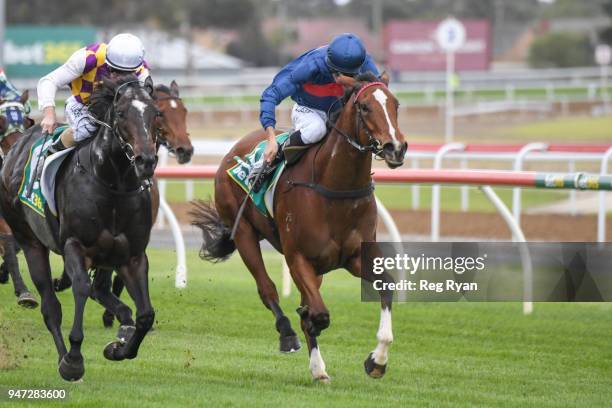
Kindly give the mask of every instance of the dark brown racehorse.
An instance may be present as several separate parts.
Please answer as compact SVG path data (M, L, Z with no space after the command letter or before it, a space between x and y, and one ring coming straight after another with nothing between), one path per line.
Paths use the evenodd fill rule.
M3 262L0 266L0 284L8 283L9 275L13 283L14 292L17 297L17 303L21 306L28 308L34 308L38 306L38 302L35 297L28 289L23 280L19 271L19 266L16 254L17 250L15 242L10 229L4 218L0 214L0 254L3 258ZM27 116L25 105L27 102L29 95L27 90L21 94L19 100L14 101L4 100L0 101L0 134L4 135L0 141L0 147L4 157L8 154L9 150L22 135L25 130L31 127L35 122ZM9 121L5 114L6 108L8 106L19 111L20 115L13 122L9 132Z
M161 125L158 130L157 135L158 150L161 145L166 147L170 153L175 155L179 164L190 162L193 152L193 147L187 131L187 110L180 96L178 84L173 80L169 87L164 85L156 85L154 98L158 108L162 115L161 120ZM113 304L113 310L106 309L102 316L104 327L112 327L115 315L122 326L134 326L131 310L123 302L116 301ZM152 215L153 223L156 220L159 208L159 193L155 178L151 189ZM54 280L55 291L61 291L70 287L71 283L68 275L64 272L60 278ZM115 275L112 285L112 293L118 300L125 285L119 276ZM104 276L110 277L112 271L100 271L96 276L96 284L107 287L111 282L102 282Z
M373 280L372 272L361 269L361 242L376 240L377 212L371 176L372 166L372 153L384 159L390 168L402 166L407 145L397 123L398 101L387 88L388 78L384 73L380 80L368 73L357 78L340 77L339 81L347 90L342 106L327 137L307 151L301 161L285 171L279 180L274 202L274 225L255 208L250 201L239 223L235 241L230 240L230 231L245 193L225 172L235 164L234 156L244 157L258 143L266 138L262 131L254 132L241 139L223 159L215 179L215 205L200 202L193 212L194 224L202 228L204 239L201 254L205 259L216 261L226 259L236 248L257 283L258 292L264 305L273 312L281 338L281 351L288 351L283 341L295 336L288 319L281 310L276 287L266 272L259 243L260 239L266 239L280 252L284 254L293 279L301 294L301 305L298 311L308 346L310 359L310 370L314 378L325 382L329 380L316 338L330 323L329 313L319 291L324 274L334 269L345 268L356 277ZM386 370L388 348L393 339L391 327L391 292L380 292L382 306L377 346L365 361L365 370L371 377L381 377Z

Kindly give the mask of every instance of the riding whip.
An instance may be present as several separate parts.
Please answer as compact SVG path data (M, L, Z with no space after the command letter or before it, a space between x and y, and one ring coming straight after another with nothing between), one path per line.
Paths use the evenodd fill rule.
M32 176L30 182L26 191L26 196L29 198L32 192L33 186L36 181L39 166L41 161L44 161L43 148L47 142L50 135L50 133L48 132L44 132L43 137L43 142L41 145L41 151L39 156L36 161L33 173L33 178Z
M260 178L266 171L269 164L268 162L264 160L263 165L260 171L257 175L250 187L239 209L231 232L230 239L233 241L241 218L245 209L248 199L252 192L253 186L257 184Z

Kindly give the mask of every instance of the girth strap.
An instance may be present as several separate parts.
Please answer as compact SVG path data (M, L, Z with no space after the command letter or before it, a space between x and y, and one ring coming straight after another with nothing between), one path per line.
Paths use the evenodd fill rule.
M314 183L310 183L298 182L289 180L287 182L290 186L295 187L304 187L309 188L313 190L324 197L330 199L357 199L366 197L372 194L375 188L373 183L369 183L366 187L360 189L354 190L340 191L330 190L319 184Z

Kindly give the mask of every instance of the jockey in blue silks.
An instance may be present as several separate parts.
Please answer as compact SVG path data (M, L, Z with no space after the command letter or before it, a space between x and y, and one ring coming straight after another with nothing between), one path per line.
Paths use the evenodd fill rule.
M344 88L336 81L339 75L355 76L369 71L379 77L379 72L372 58L367 52L360 38L353 34L346 33L335 37L330 44L306 52L285 66L274 78L272 84L265 89L260 100L260 121L268 136L268 140L262 161L254 165L249 178L252 183L264 167L263 160L270 164L259 179L257 185L252 186L254 193L259 190L265 178L273 172L275 166L286 156L288 165L292 164L290 152L305 149L308 145L319 142L326 134L328 114L333 110L341 108L337 102L344 94ZM292 110L291 117L293 132L281 148L276 142L275 124L276 126L275 109L286 97L291 97L295 103Z

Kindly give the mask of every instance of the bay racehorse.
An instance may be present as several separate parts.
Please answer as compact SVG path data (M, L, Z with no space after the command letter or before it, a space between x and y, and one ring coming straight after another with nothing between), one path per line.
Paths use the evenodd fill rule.
M171 154L176 156L177 161L181 164L188 163L191 159L194 150L187 131L187 110L180 96L178 84L173 80L169 87L161 84L155 86L154 100L162 116L160 126L157 130L157 149L163 145ZM113 302L113 310L106 309L102 317L104 327L112 327L115 316L119 319L120 325L129 327L134 325L131 310L121 302ZM159 208L159 193L156 180L154 179L151 187L152 209L152 221L156 220ZM70 278L65 271L59 279L54 279L54 287L56 291L63 291L71 286ZM115 275L112 284L112 293L119 299L125 285L119 276ZM110 285L110 282L103 282L103 276L112 276L112 271L107 271L99 268L95 284L100 285Z
M211 261L224 260L237 248L242 259L255 279L262 302L274 314L282 351L290 351L286 345L298 346L294 331L279 305L278 293L264 266L259 241L264 238L285 256L292 278L301 294L299 313L309 352L311 374L315 380L330 381L316 338L330 325L330 316L319 291L324 273L343 267L353 275L368 280L375 279L371 271L361 269L361 242L376 240L377 211L372 182L372 153L381 158L392 168L402 166L407 144L397 125L398 101L387 88L388 78L384 73L380 80L369 73L356 78L340 77L339 81L347 90L336 118L330 120L331 129L323 141L307 150L301 161L285 170L278 181L274 199L274 223L260 213L250 201L239 223L234 241L230 240L230 231L245 193L228 175L227 170L235 164L234 156L243 157L266 137L263 131L253 132L237 142L224 158L216 175L214 205L200 201L193 211L193 224L202 228L204 240L200 256ZM381 294L381 312L377 347L365 360L365 370L371 377L382 377L386 371L388 348L393 339L391 324L392 293L384 290Z
M17 248L10 229L4 218L0 214L0 254L3 258L3 262L0 266L0 284L8 283L9 275L13 283L14 292L17 297L17 303L21 306L28 308L34 308L38 306L38 302L36 298L29 290L23 280L19 270L19 266L17 256ZM6 157L10 149L26 130L32 126L34 122L31 118L27 116L29 111L26 107L29 95L27 89L17 98L12 98L0 100L0 147L2 151L2 157Z
M151 214L151 196L148 187L157 162L155 130L159 123L159 112L152 97L154 89L149 77L143 86L131 75L116 80L106 80L92 93L90 109L93 119L101 125L97 135L89 139L68 154L57 174L55 196L59 217L53 217L47 206L45 218L37 214L17 198L22 177L32 144L42 137L40 126L33 126L11 149L5 161L0 182L0 205L15 238L23 250L32 279L41 296L41 310L45 323L53 338L59 357L59 374L66 380L74 381L82 378L85 369L81 347L84 338L83 317L86 301L90 295L107 308L112 301L112 293L90 282L88 269L102 267L117 270L125 283L137 309L135 330L121 334L120 340L109 343L104 350L105 358L116 361L135 358L142 341L153 324L155 314L150 301L148 286L148 261L145 250L149 240L152 223ZM49 250L62 254L66 271L71 278L75 308L74 320L69 337L70 351L66 347L61 329L62 313L60 304L53 289L49 260Z

